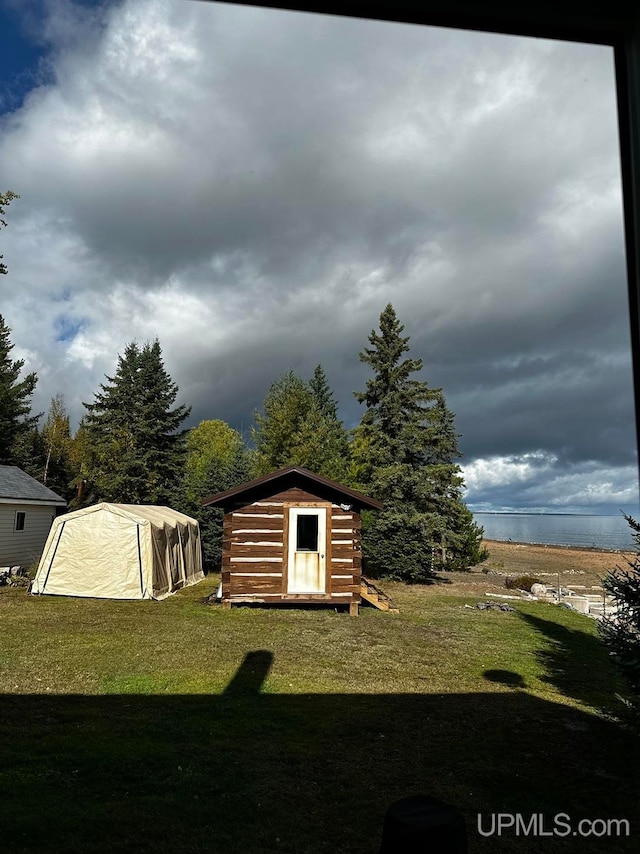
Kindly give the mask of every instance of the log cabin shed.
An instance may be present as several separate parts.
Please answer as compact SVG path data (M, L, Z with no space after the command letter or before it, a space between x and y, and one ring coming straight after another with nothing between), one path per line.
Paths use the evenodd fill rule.
M381 503L354 490L299 466L290 466L204 499L203 505L222 508L224 512L222 562L222 605L227 608L240 603L276 604L281 603L328 604L349 606L350 615L357 616L360 602L362 565L361 540L361 509L382 509Z

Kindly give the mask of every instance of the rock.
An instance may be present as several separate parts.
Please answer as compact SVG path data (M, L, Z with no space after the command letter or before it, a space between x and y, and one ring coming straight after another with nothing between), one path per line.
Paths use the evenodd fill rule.
M509 612L514 612L515 610L512 606L504 602L478 602L475 607L480 610L491 610Z
M534 596L545 595L547 592L547 588L545 584L539 583L534 583L531 587L531 592Z

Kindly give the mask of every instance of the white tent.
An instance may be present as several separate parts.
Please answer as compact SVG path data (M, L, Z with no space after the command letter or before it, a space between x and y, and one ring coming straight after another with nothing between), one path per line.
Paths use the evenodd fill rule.
M162 599L178 589L196 583L204 578L198 521L167 507L101 503L55 518L48 536L32 588L31 593L119 599Z

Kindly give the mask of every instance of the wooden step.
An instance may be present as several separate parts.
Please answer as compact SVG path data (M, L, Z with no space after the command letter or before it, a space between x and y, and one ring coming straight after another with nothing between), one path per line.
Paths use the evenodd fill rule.
M392 599L386 594L375 584L369 579L361 576L361 598L380 610L387 611L394 613L398 613L399 611Z

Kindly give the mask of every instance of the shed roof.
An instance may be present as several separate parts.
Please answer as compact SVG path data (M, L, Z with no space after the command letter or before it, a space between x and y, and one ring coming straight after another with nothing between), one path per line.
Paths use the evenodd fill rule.
M0 502L7 503L14 501L18 503L22 501L35 502L51 505L61 505L66 506L66 500L17 467L13 466L0 465Z
M373 509L382 509L382 503L351 488L299 466L289 466L206 498L202 502L203 506L232 506L242 501L248 503L289 488L304 487L321 497L344 503L354 504L362 508Z

